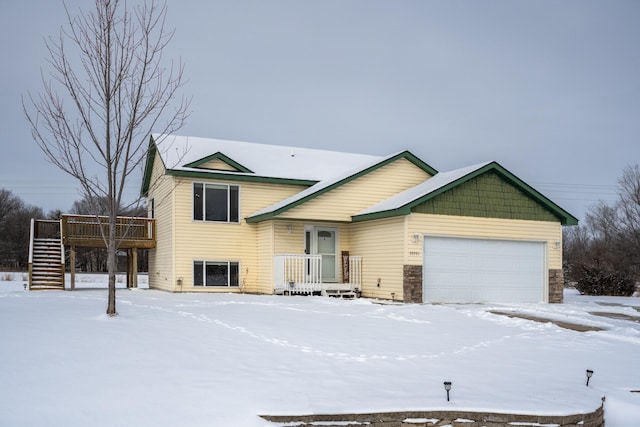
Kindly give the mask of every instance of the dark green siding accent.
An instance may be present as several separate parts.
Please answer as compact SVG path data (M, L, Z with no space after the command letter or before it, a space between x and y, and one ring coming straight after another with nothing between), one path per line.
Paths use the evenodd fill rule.
M489 171L477 177L447 191L412 208L412 212L418 213L463 216L544 221L558 221L558 217L535 200L527 195L494 171Z

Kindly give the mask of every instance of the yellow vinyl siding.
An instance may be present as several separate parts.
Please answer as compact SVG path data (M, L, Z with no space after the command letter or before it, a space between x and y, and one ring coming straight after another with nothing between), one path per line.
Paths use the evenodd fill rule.
M175 278L183 277L183 290L214 292L235 292L243 290L250 292L262 292L265 288L265 279L258 276L263 267L259 268L258 255L259 237L263 238L259 232L259 224L247 224L244 218L252 213L301 191L303 187L288 185L278 185L246 182L238 184L237 182L218 180L209 180L205 182L240 185L240 223L222 223L193 220L193 180L182 178L175 190L175 274ZM193 260L214 261L238 261L240 265L240 287L193 287ZM271 278L269 278L269 289L272 289Z
M273 262L274 250L273 221L266 221L256 225L258 230L258 265L255 289L250 287L245 290L248 292L263 293L273 293Z
M160 156L156 154L150 182L149 197L154 199L154 211L156 222L156 247L150 250L149 265L149 287L167 290L173 290L174 283L173 278L174 228L173 219L173 198L174 178L163 174L165 170Z
M351 216L389 197L414 186L428 179L430 175L406 159L400 159L351 181L289 210L278 216L278 218L303 219L308 220L350 222Z
M562 227L560 222L554 222L471 217L436 215L411 213L408 217L408 226L406 236L405 264L422 265L423 257L422 248L423 240L422 235L426 234L461 237L518 240L542 241L547 243L548 269L560 269L562 265ZM413 234L421 235L419 241L414 243Z
M238 170L234 167L224 162L223 160L219 159L215 159L200 165L198 165L198 168L203 169L221 170L228 171L236 171Z
M395 293L394 298L400 301L403 297L403 267L405 244L405 217L396 217L383 219L351 224L350 242L351 254L362 256L362 296L371 298L392 299L391 293ZM376 286L380 278L380 287Z
M273 230L274 236L274 255L281 254L304 254L304 231L305 223L293 221L272 221L274 226Z

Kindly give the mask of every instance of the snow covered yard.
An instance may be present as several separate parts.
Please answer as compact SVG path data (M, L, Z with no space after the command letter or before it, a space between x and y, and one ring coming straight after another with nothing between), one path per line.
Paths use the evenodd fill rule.
M106 291L98 280L75 292L49 291L24 291L22 278L0 282L0 426L269 426L258 414L305 414L452 409L545 414L588 412L598 407L604 394L607 427L640 426L640 389L640 324L632 318L640 316L639 298L583 297L570 290L565 293L565 304L479 305L428 305L382 304L367 299L351 300L305 297L217 294L172 294L148 289L118 290L118 318L106 317ZM489 313L494 310L603 328L598 332L578 332L554 325ZM629 315L631 320L598 316L593 311ZM451 401L447 403L442 381L452 381ZM586 388L586 368L595 372Z

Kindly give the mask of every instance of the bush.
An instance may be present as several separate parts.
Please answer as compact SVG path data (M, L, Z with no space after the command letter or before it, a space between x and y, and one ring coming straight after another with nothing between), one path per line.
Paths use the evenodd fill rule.
M608 270L598 266L582 266L583 273L581 278L576 283L575 287L582 295L597 295L620 296L633 296L636 287L634 280L628 275L622 272Z

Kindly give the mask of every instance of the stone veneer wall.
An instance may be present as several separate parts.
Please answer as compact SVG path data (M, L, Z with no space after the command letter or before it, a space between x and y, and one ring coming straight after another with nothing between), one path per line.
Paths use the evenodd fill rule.
M423 303L422 286L422 277L423 267L419 265L403 265L403 301L407 303ZM549 269L549 303L563 303L564 282L562 269Z
M562 303L563 301L564 282L563 271L562 269L550 269L549 272L549 303Z
M423 303L422 286L422 272L423 267L420 265L403 265L403 301L407 303Z
M513 427L514 425L531 426L578 427L604 427L604 410L602 406L592 412L582 414L566 415L532 415L485 412L453 411L427 411L393 412L361 414L310 415L296 416L277 416L261 415L262 419L275 423L294 425L301 427L322 425L324 427L335 427L347 425L366 425L370 427L427 427L442 426L465 427Z

